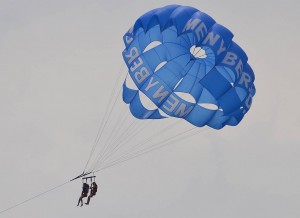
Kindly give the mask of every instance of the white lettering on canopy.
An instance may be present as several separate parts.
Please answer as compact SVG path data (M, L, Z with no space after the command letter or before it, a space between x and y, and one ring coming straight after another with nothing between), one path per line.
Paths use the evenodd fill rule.
M222 61L223 64L228 66L233 67L236 74L236 79L239 79L239 84L245 86L245 88L248 88L248 84L250 81L249 77L250 78L251 78L247 73L243 72L243 63L239 56L233 52L227 52L226 51L227 49L224 44L225 44L224 40L220 34L212 32L207 33L207 28L205 24L201 19L197 18L192 18L186 22L185 27L184 27L182 32L191 31L195 32L197 43L201 42L201 39L203 45L211 46L211 47L216 45L216 43L219 43L218 48L217 52L216 50L216 55L220 55L224 52L226 52L226 53Z
M198 42L200 42L204 38L208 31L206 26L204 22L203 22L198 18L191 18L186 24L182 32L185 32L190 30L194 31L197 37Z

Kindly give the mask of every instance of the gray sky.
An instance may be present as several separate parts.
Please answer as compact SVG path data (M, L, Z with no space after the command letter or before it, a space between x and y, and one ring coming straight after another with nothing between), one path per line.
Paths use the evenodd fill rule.
M81 181L71 183L38 199L0 215L2 217L29 218L76 217L91 216L115 218L144 218L148 217L167 218L197 217L218 218L250 218L281 217L295 218L300 216L300 164L299 109L300 78L297 67L300 32L299 2L295 0L277 1L240 1L236 0L218 1L153 1L55 0L43 1L33 0L21 1L1 0L0 5L0 104L0 165L1 173L0 184L2 196L0 210L4 209L56 185L64 182L80 173L86 161L106 106L111 89L122 62L121 52L123 48L122 36L140 15L151 9L173 3L193 6L210 15L219 23L230 29L235 35L235 40L247 53L255 74L257 91L252 108L238 127L227 127L220 131L208 130L181 142L104 171L97 175L101 190L88 207L75 208L81 187ZM147 137L146 131L141 137Z

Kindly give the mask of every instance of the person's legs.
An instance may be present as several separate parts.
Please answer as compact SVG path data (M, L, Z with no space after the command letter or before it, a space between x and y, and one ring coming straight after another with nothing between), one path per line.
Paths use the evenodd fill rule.
M84 204L89 205L90 200L91 196L91 194L88 198L86 203Z
M81 207L83 205L82 198L82 196L79 197L81 198L79 198L77 206L79 206L80 201L81 203Z
M88 193L83 193L81 199L81 206L83 206L83 198L87 197L88 195Z
M91 198L96 194L91 193L88 198L86 204L89 205L90 199Z

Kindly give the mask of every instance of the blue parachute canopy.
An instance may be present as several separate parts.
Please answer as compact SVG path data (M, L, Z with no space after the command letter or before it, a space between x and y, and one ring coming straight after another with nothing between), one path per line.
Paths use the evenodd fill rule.
M176 5L171 5L152 10L141 16L123 37L126 48L123 52L123 57L128 69L129 74L123 84L123 99L125 103L130 104L130 111L138 119L160 119L168 117L175 117L183 119L198 127L206 125L216 129L222 128L226 125L235 126L240 122L251 107L252 99L255 94L255 87L253 83L255 78L253 71L247 62L248 58L244 51L232 40L233 35L228 29L217 23L208 15L192 7Z

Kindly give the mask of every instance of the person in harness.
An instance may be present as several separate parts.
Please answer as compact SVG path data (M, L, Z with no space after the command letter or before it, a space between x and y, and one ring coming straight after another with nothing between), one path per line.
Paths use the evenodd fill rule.
M93 182L92 183L90 189L91 189L90 194L88 197L87 202L84 204L89 205L90 199L94 196L96 195L97 189L98 187L95 181Z
M82 207L83 205L83 201L82 199L88 196L89 189L89 185L87 183L83 183L82 192L80 198L79 198L77 206L79 206L80 202L81 204Z

